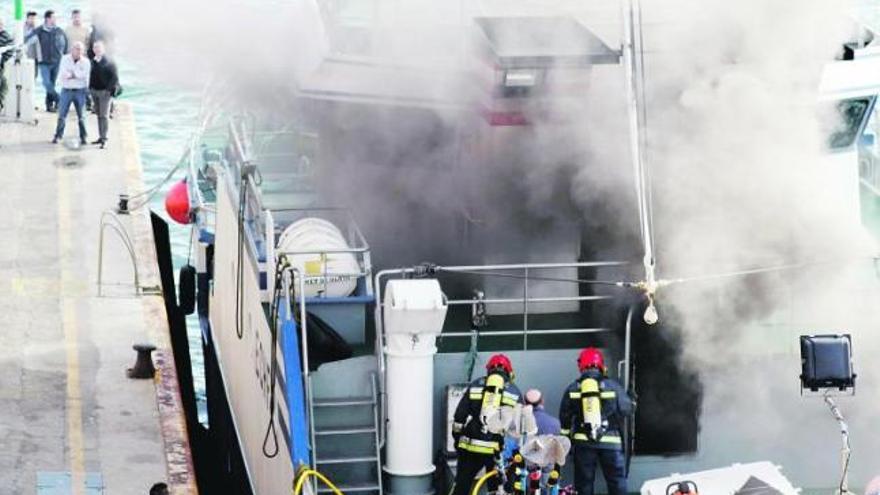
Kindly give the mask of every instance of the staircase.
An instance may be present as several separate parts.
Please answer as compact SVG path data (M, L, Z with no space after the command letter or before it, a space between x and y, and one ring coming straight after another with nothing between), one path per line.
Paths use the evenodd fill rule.
M314 397L312 401L313 420L314 456L317 470L328 477L345 494L369 494L382 495L382 486L379 426L379 395L375 372L369 370L363 375L368 379L360 380L355 358L322 366L321 370L314 373L312 379ZM328 487L319 486L317 493L332 493ZM356 391L365 389L367 393L359 395ZM374 363L376 359L369 355L370 360ZM363 388L355 384L362 381Z

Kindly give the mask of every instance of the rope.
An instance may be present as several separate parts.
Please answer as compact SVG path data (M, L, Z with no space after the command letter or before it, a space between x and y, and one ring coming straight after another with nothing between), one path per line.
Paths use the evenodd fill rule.
M847 264L877 259L873 257L860 257L858 258L853 258L811 262L793 263L760 268L745 269L708 275L668 279L658 281L659 285L664 286L674 284L705 281L768 273L806 268L818 266L838 264Z
M246 217L247 191L248 187L246 175L242 175L239 194L238 225L237 263L236 284L236 299L235 303L236 333L238 339L242 340L244 331L243 311L244 299L244 283L243 279L244 273L244 265L243 267Z
M270 414L267 427L262 446L262 452L265 457L270 458L277 457L279 450L275 420L276 403L275 394L277 372L277 351L279 310L283 288L282 283L284 271L290 266L285 255L281 254L278 258L275 268L275 279L270 318L271 347L270 354ZM275 450L268 450L270 436Z
M334 495L344 495L330 480L318 471L311 469L305 469L299 476L294 486L293 495L300 495L305 482L310 477L316 477L330 489Z

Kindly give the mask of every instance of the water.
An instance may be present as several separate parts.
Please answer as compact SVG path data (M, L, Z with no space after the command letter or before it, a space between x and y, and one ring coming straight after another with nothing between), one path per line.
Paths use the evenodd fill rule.
M147 70L123 57L117 60L120 70L120 79L124 92L120 99L131 104L135 115L136 130L140 145L144 184L147 189L158 184L178 161L190 136L196 126L200 97L198 93L169 86L151 78ZM164 195L170 185L184 177L182 169L152 199L150 207L169 222L175 271L187 262L190 228L175 223L164 213ZM187 322L195 386L201 420L206 422L204 373L200 332L197 318L191 315ZM83 9L84 17L88 23L88 7L85 2L68 0L49 1L27 1L24 9L38 11L40 20L45 9L54 9L60 25L66 25L69 11L77 7ZM0 17L6 21L7 27L12 28L12 2L0 2ZM41 107L44 96L41 84L38 80L35 102Z

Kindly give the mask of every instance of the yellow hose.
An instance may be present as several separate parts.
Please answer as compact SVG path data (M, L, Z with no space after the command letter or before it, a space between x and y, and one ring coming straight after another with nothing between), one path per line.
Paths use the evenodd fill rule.
M499 474L496 468L481 477L474 486L471 492L471 495L477 495L483 484L490 478Z
M301 472L295 484L293 494L296 495L300 495L306 480L311 476L318 478L322 482L331 489L334 495L344 495L330 480L318 471L310 469L306 469Z

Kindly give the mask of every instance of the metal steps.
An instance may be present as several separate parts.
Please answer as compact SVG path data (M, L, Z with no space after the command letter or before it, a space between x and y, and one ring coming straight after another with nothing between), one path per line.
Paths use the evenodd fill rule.
M360 395L364 391L360 386L341 391L351 393L349 397L328 396L321 393L340 394L339 388L324 388L316 390L311 402L314 420L312 424L313 454L316 468L334 482L343 493L380 494L382 490L379 426L379 398L375 372L370 372L368 395ZM316 486L318 493L330 493L328 489Z
M370 424L365 426L341 427L324 428L326 429L315 430L315 435L318 436L343 435L372 434L376 433L376 428Z
M377 462L378 458L375 456L364 456L360 457L351 457L329 458L317 458L315 462L319 465L336 464L349 464L358 463Z
M312 402L314 407L339 407L362 406L371 406L375 403L373 398L369 397L352 397L350 398L338 398L316 399Z
M351 493L368 492L377 492L382 488L377 484L372 484L367 483L363 484L339 485L336 486L345 494ZM318 493L333 493L333 491L327 487L323 486L318 488Z

